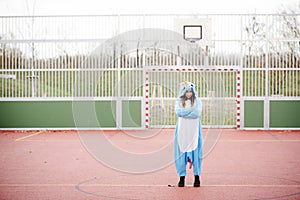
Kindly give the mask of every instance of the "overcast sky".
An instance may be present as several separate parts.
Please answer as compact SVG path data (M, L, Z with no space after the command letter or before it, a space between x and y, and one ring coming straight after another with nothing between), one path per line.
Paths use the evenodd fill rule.
M298 0L209 0L205 1L201 0L180 0L182 1L174 0L0 0L0 15L3 16L26 15L84 15L89 14L93 15L110 14L187 14L198 14L207 13L213 14L217 13L222 14L257 13L277 13L281 7L292 7L297 5Z

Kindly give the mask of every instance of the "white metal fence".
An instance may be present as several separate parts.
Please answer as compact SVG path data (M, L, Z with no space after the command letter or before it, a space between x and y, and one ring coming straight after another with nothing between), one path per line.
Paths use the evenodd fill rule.
M31 100L70 100L75 97L92 98L96 100L120 98L129 99L143 99L143 70L145 66L175 66L179 64L177 56L154 47L147 50L138 49L134 52L122 52L122 44L116 44L117 52L112 48L103 49L106 54L92 55L92 52L106 40L130 30L149 28L158 28L174 31L174 18L210 18L212 22L212 44L206 53L205 47L199 47L185 55L181 55L180 66L220 66L227 67L238 66L242 75L241 89L243 99L263 99L267 97L271 99L300 99L300 14L275 14L273 15L117 15L95 16L42 16L0 17L0 60L0 101ZM188 72L181 75L186 79L193 80L198 80L197 76L202 76L211 81L207 86L217 80L222 80L225 93L220 97L228 99L227 103L229 107L226 125L235 126L236 106L236 78L235 73L221 72L217 73L209 72L200 74ZM176 87L181 80L177 80L175 75L153 72L150 79L156 82L172 82L167 87ZM151 93L157 95L162 92L163 102L173 101L177 97L163 89L161 91L156 86ZM204 100L212 95L208 90L201 90L199 94ZM161 120L152 119L152 125L159 125ZM174 125L174 118L166 124ZM208 118L205 124L212 124ZM200 87L204 82L198 81ZM170 110L169 115L173 115Z

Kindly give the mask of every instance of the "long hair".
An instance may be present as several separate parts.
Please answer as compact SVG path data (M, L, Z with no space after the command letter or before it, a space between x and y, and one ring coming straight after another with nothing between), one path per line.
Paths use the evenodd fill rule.
M186 104L187 99L188 100L185 94L181 97L182 105L184 108ZM195 100L195 94L193 90L191 90L193 94L191 98L191 106L193 107Z

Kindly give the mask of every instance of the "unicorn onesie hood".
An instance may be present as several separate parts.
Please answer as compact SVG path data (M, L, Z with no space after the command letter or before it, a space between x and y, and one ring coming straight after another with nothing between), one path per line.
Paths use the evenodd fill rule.
M189 161L190 164L190 168L193 166L194 175L201 175L202 155L202 126L201 122L199 118L201 116L202 106L201 100L197 96L197 92L193 83L189 82L183 82L180 86L180 93L179 98L176 102L175 107L175 111L178 118L174 135L174 157L176 169L179 176L186 176L186 166ZM181 98L185 98L186 91L192 91L193 95L190 99L185 100L184 106ZM192 104L192 98L194 102Z

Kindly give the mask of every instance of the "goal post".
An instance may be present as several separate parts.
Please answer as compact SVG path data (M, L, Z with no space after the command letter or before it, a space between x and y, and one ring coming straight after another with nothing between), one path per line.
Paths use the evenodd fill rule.
M179 82L182 81L181 76L186 78L190 75L190 81L196 81L195 84L202 87L210 87L208 82L211 80L205 80L208 73L215 74L219 72L228 75L226 79L234 78L234 80L225 81L225 84L232 84L220 87L216 86L216 90L226 90L226 88L234 88L233 94L228 99L226 92L228 91L215 91L214 93L211 91L207 91L206 96L199 96L203 101L209 102L224 101L230 99L235 100L236 102L232 109L236 109L236 114L235 119L236 123L235 125L237 129L240 129L240 105L241 90L240 85L241 75L238 66L216 66L212 67L198 66L144 66L144 85L143 110L143 116L142 123L144 128L161 127L169 128L175 125L162 122L159 124L154 124L151 120L155 119L152 107L155 100L159 102L175 101L178 97L177 94L178 94L177 90L179 86ZM157 94L153 89L151 85L154 85L156 89L158 84L159 86L171 90L171 94L163 96L167 92L162 92L159 98L156 95ZM169 114L167 107L164 105L159 107L164 108L163 113L159 113L160 120L165 120L162 115L170 117L169 115L175 115L171 111ZM220 116L214 116L217 118L222 118L218 121L222 121L226 113L228 108L222 108L226 105L221 105L222 109L217 112L225 112L223 113L219 113ZM216 124L208 126L210 127L216 126L218 129L224 125L222 124ZM167 76L160 76L161 73L165 74L166 73L173 74L173 79L171 75ZM202 78L195 78L195 75L202 76ZM172 106L169 110L175 109ZM234 74L234 76L230 76L230 74ZM230 86L234 83L234 87ZM165 77L163 78L158 78L156 77ZM218 82L218 80L212 80L214 81ZM203 90L206 88L200 88ZM155 94L154 98L153 94Z

